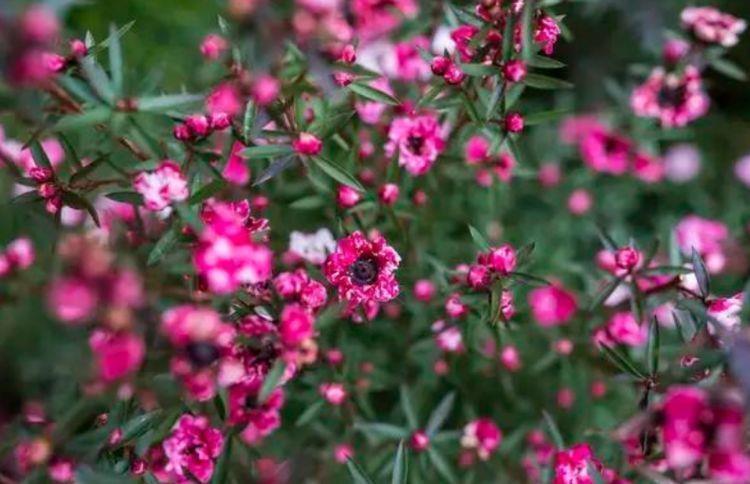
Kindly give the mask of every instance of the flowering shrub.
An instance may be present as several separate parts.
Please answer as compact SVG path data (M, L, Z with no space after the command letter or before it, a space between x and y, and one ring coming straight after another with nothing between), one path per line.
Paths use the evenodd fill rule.
M712 6L653 7L669 13L659 45L647 44L641 62L595 83L606 86L607 99L587 104L574 67L581 64L576 24L585 31L617 2L545 0L229 0L200 6L207 12L173 61L187 68L174 89L147 61L130 61L149 43L139 24L112 25L104 36L75 18L82 6L62 1L0 4L0 383L0 481L76 483L377 482L529 482L571 484L649 482L750 482L746 413L750 400L750 332L745 328L748 263L747 187L750 183L750 156L738 156L734 167L720 163L748 139L747 120L736 119L724 87L747 76L732 59L745 37L745 20Z

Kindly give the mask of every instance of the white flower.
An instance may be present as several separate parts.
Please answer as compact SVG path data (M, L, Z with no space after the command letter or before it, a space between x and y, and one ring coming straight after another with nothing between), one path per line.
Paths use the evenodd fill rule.
M314 233L305 233L294 231L290 234L289 250L305 260L313 264L318 265L322 264L330 253L334 251L336 247L336 243L330 231L326 228L322 228Z

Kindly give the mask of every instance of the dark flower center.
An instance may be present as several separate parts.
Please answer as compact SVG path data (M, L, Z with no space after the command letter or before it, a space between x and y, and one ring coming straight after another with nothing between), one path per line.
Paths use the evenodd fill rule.
M424 139L422 136L418 136L410 135L407 140L407 143L409 147L410 151L416 155L421 155L424 145Z
M665 106L676 107L683 103L686 92L685 86L681 85L682 86L672 87L665 86L661 88L658 94L658 101L660 105Z
M352 281L357 285L363 286L364 285L370 285L376 281L378 273L378 264L373 258L364 256L356 260L349 268Z
M219 348L208 342L192 342L186 348L186 350L188 357L193 364L198 367L204 367L209 365L219 358Z

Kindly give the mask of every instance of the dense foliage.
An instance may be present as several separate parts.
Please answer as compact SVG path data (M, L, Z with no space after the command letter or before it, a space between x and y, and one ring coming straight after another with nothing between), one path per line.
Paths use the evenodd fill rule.
M0 482L395 482L750 482L745 407L750 398L750 333L742 330L747 308L750 159L748 143L745 5L694 6L679 1L537 0L274 0L81 2L0 3Z

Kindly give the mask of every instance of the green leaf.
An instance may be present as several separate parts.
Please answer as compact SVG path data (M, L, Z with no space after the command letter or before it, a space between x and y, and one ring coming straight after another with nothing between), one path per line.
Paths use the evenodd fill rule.
M80 210L86 210L92 218L92 219L98 228L100 225L99 218L95 208L87 199L82 196L70 191L62 191L62 201L64 205Z
M549 111L545 111L524 115L524 124L527 126L531 126L549 122L556 121L569 115L572 112L569 110L553 110Z
M148 256L147 265L151 266L155 265L163 259L166 254L170 252L175 245L179 238L179 227L175 225L164 233L160 239L155 244Z
M79 114L75 114L67 115L59 119L53 127L54 129L62 131L73 130L83 127L102 123L109 120L112 114L112 112L110 108L106 106L98 106Z
M111 193L104 195L109 199L124 203L126 203L137 206L143 205L143 198L141 194L136 192L128 191L120 191Z
M127 443L139 437L144 434L149 430L160 424L164 416L162 411L157 410L151 412L139 415L127 421L121 426L122 434L122 444Z
M245 112L243 117L242 136L246 143L250 141L250 139L257 115L257 107L251 98L247 103L245 108Z
M309 196L300 198L289 204L289 208L299 210L306 210L317 209L324 206L327 203L324 199L316 195Z
M401 439L408 436L408 430L402 427L387 423L375 422L356 422L354 427L368 436L375 439Z
M408 451L406 450L404 440L401 440L398 447L394 460L391 482L391 484L406 484L408 480Z
M692 251L692 264L700 292L702 297L705 299L710 295L710 278L703 260L699 253L693 248Z
M550 57L539 55L533 55L527 62L529 66L541 69L555 69L562 68L566 66L564 63Z
M408 425L412 430L417 429L419 425L415 410L411 398L410 393L406 385L400 385L400 400L402 409L407 420Z
M348 89L363 98L374 101L395 106L400 105L400 101L391 95L368 85L354 82L356 83L349 84Z
M89 56L81 60L81 65L84 75L97 95L109 105L113 105L115 100L115 94L110 80L103 68L97 63L93 57Z
M203 101L203 96L195 94L167 94L167 95L140 97L137 101L137 107L139 111L146 112L165 113L176 108L197 103Z
M339 183L347 185L364 193L366 190L356 178L347 172L341 167L332 161L317 155L313 160L316 166L320 168L325 173Z
M174 207L177 212L182 220L190 226L196 233L200 233L203 228L203 224L198 213L194 208L183 203L174 205Z
M559 428L556 423L553 417L547 412L543 411L543 416L545 423L547 427L548 433L552 440L558 450L562 450L565 446L564 441L560 432Z
M600 346L606 357L622 371L642 380L646 378L646 375L636 367L635 363L627 356L621 353L604 343L601 343Z
M286 365L281 359L277 359L273 366L267 375L265 379L258 395L258 399L259 403L265 403L267 399L276 388L285 372Z
M649 329L649 338L648 342L647 355L649 363L649 372L652 377L658 373L660 348L660 325L658 319L654 316Z
M550 90L569 89L573 87L571 83L563 80L547 76L534 73L528 73L524 81L524 84L529 87L546 90Z
M521 283L537 286L548 286L552 284L549 281L543 278L530 274L523 272L515 271L509 274L516 280Z
M99 52L110 45L113 41L118 40L122 37L132 28L136 21L130 21L122 27L115 32L110 34L105 40L94 46L93 42L93 38L90 34L90 32L87 33L86 45L90 48L95 46L93 53Z
M110 24L109 28L111 41L109 49L110 74L112 78L112 87L116 95L122 95L123 81L123 68L122 49L119 36L117 36L117 29L115 24Z
M598 293L589 306L589 311L593 311L606 301L607 299L624 280L621 278L615 278L608 283L603 290Z
M52 165L45 151L40 143L37 138L31 142L29 147L33 156L33 160L40 166L52 170Z
M720 73L730 78L740 81L747 81L748 79L747 73L738 65L726 59L718 58L710 62L711 67Z
M450 414L454 404L455 398L455 392L451 392L444 397L430 415L425 429L426 434L431 437L439 431Z
M303 426L309 422L313 419L319 414L322 409L324 405L324 400L320 399L308 406L308 407L298 418L294 425L298 427Z
M374 484L373 480L366 472L357 462L350 458L347 462L347 468L355 484Z
M289 167L298 159L293 156L289 156L272 162L267 169L262 172L252 185L253 187L258 186L270 180Z
M227 184L223 179L215 179L195 192L189 197L188 202L189 205L195 205L200 203L206 200L214 195L223 189Z
M262 145L245 148L241 153L241 156L246 159L253 159L274 158L294 153L294 150L291 145L277 145L274 144L270 145Z
M468 225L471 237L475 245L482 251L486 251L490 249L490 244L481 232L471 225Z
M211 480L211 484L223 484L228 482L228 472L230 463L233 440L229 434L224 440L224 448L216 464Z
M458 482L454 472L451 467L442 455L437 451L435 447L431 446L427 448L428 457L440 476L449 483L453 484Z
M462 71L466 74L470 76L479 77L490 76L494 75L499 74L499 70L496 66L477 63L473 64L469 64L463 64L460 66Z
M87 465L81 465L76 469L75 482L78 484L133 484L134 480L130 477L126 475L119 474L109 471L94 468Z

